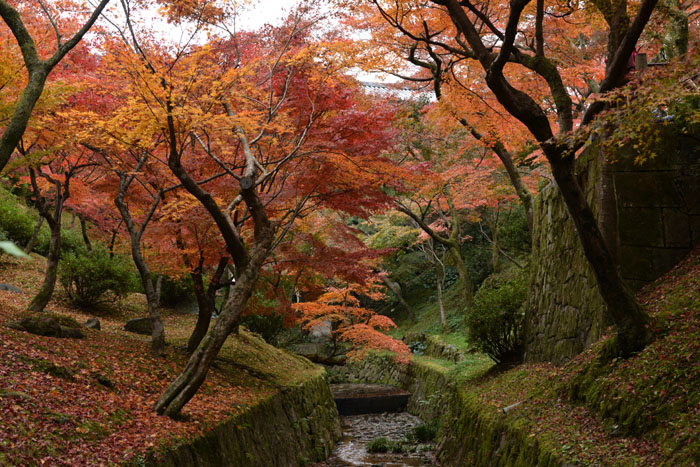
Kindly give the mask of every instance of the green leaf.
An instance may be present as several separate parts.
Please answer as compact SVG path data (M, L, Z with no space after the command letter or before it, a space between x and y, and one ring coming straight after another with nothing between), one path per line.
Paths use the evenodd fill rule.
M0 250L8 254L16 257L25 258L31 258L26 254L11 241L0 241Z

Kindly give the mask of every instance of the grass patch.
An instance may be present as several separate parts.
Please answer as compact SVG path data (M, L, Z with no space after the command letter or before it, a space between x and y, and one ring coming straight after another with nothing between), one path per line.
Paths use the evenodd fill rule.
M401 453L405 451L404 444L400 441L395 441L389 440L384 437L380 437L372 440L366 445L366 451L369 453L385 453L389 452L396 453Z

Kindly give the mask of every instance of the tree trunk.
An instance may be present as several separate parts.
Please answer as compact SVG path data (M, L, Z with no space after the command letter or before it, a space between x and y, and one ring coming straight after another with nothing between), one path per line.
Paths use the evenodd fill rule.
M474 297L474 287L467 270L466 265L460 251L459 246L455 245L450 245L448 250L454 262L458 272L463 291L462 293L466 308L470 308Z
M395 295L401 306L407 313L409 317L412 322L416 322L417 320L415 315L410 307L403 297L400 285L396 282L390 279L387 274L379 274L382 280L389 290Z
M27 84L22 93L16 105L15 110L9 123L6 127L0 138L0 172L4 168L22 137L25 131L35 105L43 90L48 73L44 66L36 65L35 70L30 72Z
M237 280L235 285L232 289L231 296L219 317L192 354L183 371L165 391L155 404L154 408L157 413L173 417L177 416L182 408L194 395L203 383L210 367L227 338L233 329L248 300L252 293L266 255L260 253L252 255L251 260Z
M25 252L29 254L33 249L38 238L39 233L44 221L45 220L43 216L40 216L34 229L31 237L25 247Z
M131 245L132 257L140 275L147 299L148 315L151 319L152 325L151 354L158 356L164 355L165 351L165 342L164 327L161 319L159 306L160 300L151 276L151 272L142 255L141 250L140 242L132 237Z
M115 251L114 250L117 236L118 232L118 228L112 231L112 233L109 245L110 259L114 258Z
M134 224L124 198L124 192L129 185L123 185L115 199L115 203L126 226L130 236L131 250L133 260L139 272L146 296L147 300L148 315L152 323L151 354L161 356L165 354L165 341L164 328L160 314L160 298L155 285L152 279L150 270L142 255L140 237L140 230L137 230Z
M203 280L200 272L190 273L194 283L194 292L197 300L198 308L198 317L197 322L188 342L187 349L188 354L192 354L199 345L209 328L213 312L214 304L208 300L207 294L205 293Z
M449 332L446 317L443 300L442 290L444 279L443 271L440 270L442 269L436 264L437 293L437 294L438 302L439 306L441 322L443 333L446 334Z
M57 270L61 252L61 243L60 214L57 222L51 222L51 232L48 257L45 272L44 281L39 291L27 308L31 311L38 312L42 312L50 300L54 291L57 277Z
M88 235L87 223L82 215L80 215L79 218L81 227L81 231L84 242L86 247L88 251L92 251L92 247L91 242Z
M616 262L606 245L604 238L574 172L575 160L572 156L562 157L561 151L550 150L547 156L555 179L576 227L585 255L592 267L601 294L607 306L607 311L617 326L618 334L618 349L621 356L626 357L643 348L650 340L651 336L647 326L650 321L648 314L640 307L635 298L622 279L616 266Z
M499 271L500 263L499 265L500 250L498 242L498 225L499 217L496 211L495 218L491 218L488 213L485 216L486 220L491 231L491 245L492 265L494 273Z
M210 279L208 288L205 293L204 286L201 272L196 272L192 274L194 285L195 294L197 299L199 311L197 323L188 342L187 353L192 354L208 331L215 307L216 294L220 286L222 277L227 270L228 258L221 258L216 270Z

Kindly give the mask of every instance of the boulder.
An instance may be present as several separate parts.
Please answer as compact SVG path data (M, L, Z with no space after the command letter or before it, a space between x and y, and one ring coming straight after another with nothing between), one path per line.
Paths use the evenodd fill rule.
M85 322L84 326L90 329L101 330L101 324L98 318L90 318Z
M148 335L152 335L152 323L151 318L137 318L129 321L125 324L124 329L127 331L139 334Z
M41 336L54 337L61 337L62 332L60 324L53 317L32 315L24 317L18 324L27 332Z
M4 283L0 283L0 291L7 291L17 293L22 293L24 292L20 289L12 285Z
M61 326L61 335L58 337L67 338L81 339L85 337L83 333L80 329L73 328Z
M85 337L81 330L73 327L62 326L56 318L52 316L42 315L30 315L23 318L18 322L11 323L7 326L15 329L25 331L37 335L48 337L68 338L81 339Z

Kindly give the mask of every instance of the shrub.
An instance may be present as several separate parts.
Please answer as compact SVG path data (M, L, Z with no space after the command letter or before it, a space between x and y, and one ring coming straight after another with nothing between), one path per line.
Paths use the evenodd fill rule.
M19 245L24 246L28 242L32 235L35 226L38 221L38 216L32 214L27 210L22 208L19 201L12 195L7 193L0 204L0 230L4 231L7 237Z
M112 298L121 298L131 291L134 286L130 262L121 256L110 257L109 252L101 247L90 252L82 251L68 253L64 255L59 265L59 274L60 280L70 299L78 306L87 307L94 306L107 300L107 291Z
M267 315L259 314L253 314L245 315L240 318L240 323L245 326L249 330L258 334L268 343L275 344L278 336L284 330L283 321L283 315L280 313L272 313Z
M74 230L61 228L61 250L62 254L69 253L77 253L85 248L82 234ZM50 239L50 231L46 223L42 227L37 238L33 251L43 256L48 256Z
M415 426L412 431L412 435L418 442L423 443L432 442L436 438L438 430L438 425L434 422L432 423L425 423Z
M390 447L390 443L388 439L383 437L382 437L371 440L367 445L366 449L368 453L385 453L389 451Z
M400 441L393 441L383 437L379 437L374 439L367 443L366 448L367 453L385 453L390 452L397 453L401 453L405 451L404 444Z
M527 294L527 285L526 274L509 280L499 276L492 276L484 282L475 295L473 309L468 315L466 320L471 340L479 350L485 353L497 363L516 360L522 355L523 307Z
M161 285L161 303L166 306L174 306L183 302L187 302L195 298L193 280L189 274L179 278L175 278L167 276L163 277Z

